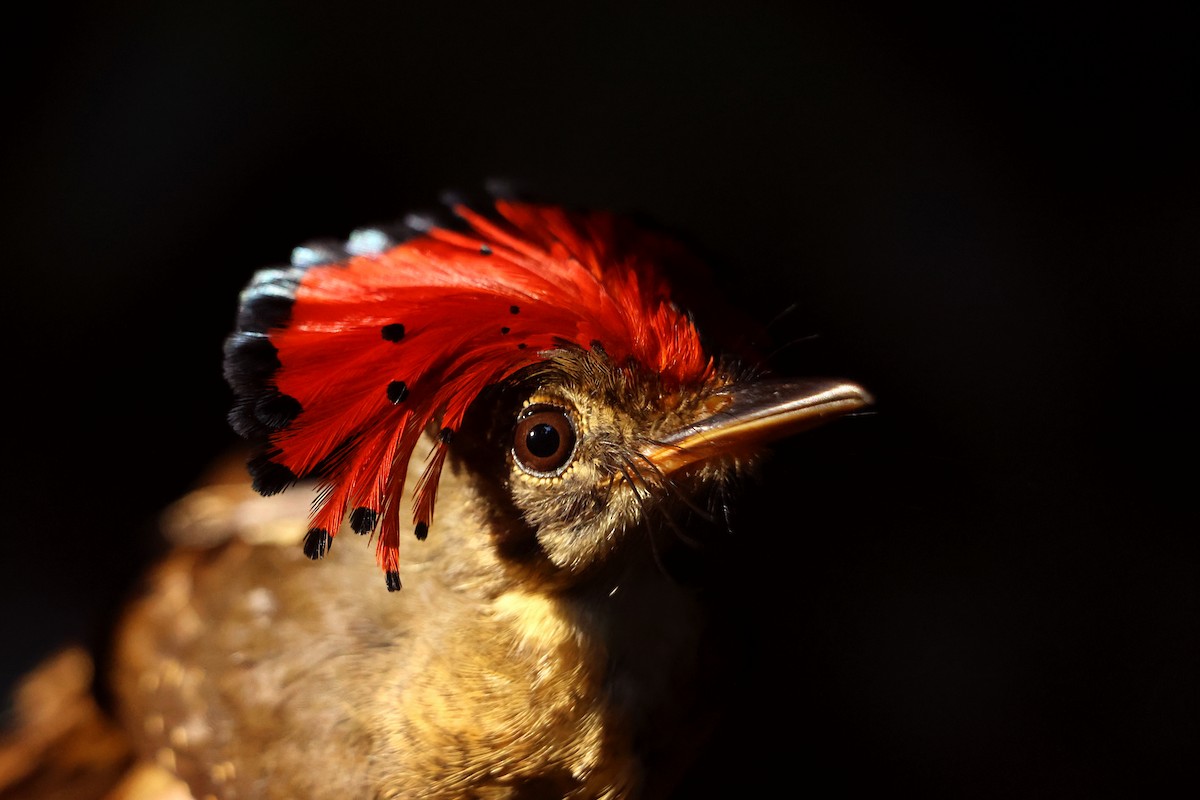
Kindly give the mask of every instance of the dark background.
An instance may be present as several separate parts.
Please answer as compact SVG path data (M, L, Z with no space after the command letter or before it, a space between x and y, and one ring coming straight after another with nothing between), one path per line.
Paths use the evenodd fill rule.
M762 790L779 781L815 796L1038 797L1144 796L1170 779L1192 780L1200 749L1200 546L1194 466L1197 268L1200 264L1196 162L1197 51L1194 25L1144 4L1066 10L971 4L973 11L844 3L813 11L751 0L726 4L495 4L490 8L348 1L317 12L286 3L123 3L107 9L50 10L11 29L5 174L6 516L2 587L4 685L63 641L93 636L145 562L154 515L232 444L219 356L241 286L257 267L287 261L291 246L432 204L440 190L503 176L531 185L547 198L645 213L687 233L711 253L731 296L773 328L781 373L837 373L861 381L879 397L876 415L852 418L779 446L743 512L740 556L724 576L732 609L743 617L752 679L732 688L741 708L708 760L718 771L700 786Z

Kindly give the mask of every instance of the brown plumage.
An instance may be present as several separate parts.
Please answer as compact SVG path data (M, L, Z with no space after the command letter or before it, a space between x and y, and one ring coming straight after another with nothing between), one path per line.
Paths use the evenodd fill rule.
M478 405L460 440L467 443L442 477L439 535L408 548L405 590L389 594L377 583L371 550L351 540L316 564L294 545L304 529L307 503L288 497L292 528L282 544L232 541L212 549L180 550L160 568L147 595L133 609L118 649L118 692L127 728L140 732L142 752L169 763L199 797L382 797L611 798L664 796L689 760L716 707L706 669L714 664L701 598L668 567L685 543L678 529L696 504L746 463L735 454L665 475L638 461L646 442L708 414L710 404L697 396L667 411L652 404L654 379L631 386L602 358L573 352L565 369L540 369L532 382ZM551 479L527 475L502 445L525 401L567 404L579 418L580 440L569 476ZM238 515L260 515L285 498L257 498L244 487ZM833 387L833 412L863 403L853 386ZM705 538L704 529L688 525L688 537Z

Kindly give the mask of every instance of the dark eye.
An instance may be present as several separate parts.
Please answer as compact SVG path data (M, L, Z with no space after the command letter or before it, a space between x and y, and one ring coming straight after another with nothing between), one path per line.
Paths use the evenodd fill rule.
M518 419L514 434L513 455L517 462L526 472L541 476L557 474L567 465L573 454L576 441L575 428L567 412L554 406L534 405L525 409Z

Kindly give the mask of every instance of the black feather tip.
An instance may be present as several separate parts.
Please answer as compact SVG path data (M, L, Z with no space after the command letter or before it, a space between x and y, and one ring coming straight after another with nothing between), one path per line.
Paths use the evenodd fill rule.
M305 538L303 546L303 550L308 559L317 560L325 557L331 546L332 542L332 538L328 531L322 528L313 528L308 531Z
M349 521L352 530L361 535L367 534L374 530L378 521L378 512L368 507L357 507L352 511Z

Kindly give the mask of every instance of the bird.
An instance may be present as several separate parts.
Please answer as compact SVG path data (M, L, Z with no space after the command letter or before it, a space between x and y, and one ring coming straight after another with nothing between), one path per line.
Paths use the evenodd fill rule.
M343 241L316 240L295 249L289 264L258 270L242 290L223 357L232 396L230 422L246 445L163 516L174 545L144 578L121 615L106 665L114 716L139 758L171 773L196 800L262 798L661 798L677 788L717 721L723 648L703 570L730 544L728 508L773 441L860 411L873 402L864 386L843 378L774 376L760 357L747 318L727 309L705 262L677 237L632 216L495 194L480 200L446 199L445 209L355 231Z

